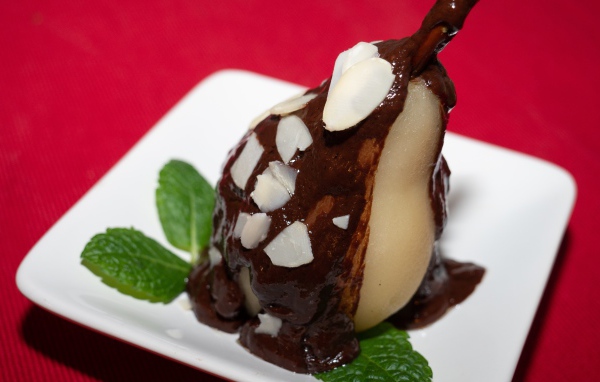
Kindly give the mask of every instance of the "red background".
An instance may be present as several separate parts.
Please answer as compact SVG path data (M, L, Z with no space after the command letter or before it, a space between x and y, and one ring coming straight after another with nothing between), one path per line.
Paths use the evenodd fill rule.
M246 69L308 86L315 85L330 74L336 54L360 41L397 38L414 32L432 2L415 0L329 1L306 0L289 6L274 0L207 2L187 0L114 1L18 1L4 1L0 6L0 237L1 248L0 285L2 292L0 380L62 380L66 381L163 379L174 380L212 380L207 375L79 327L36 307L18 292L14 280L17 267L30 248L146 131L196 84L214 71L226 68ZM515 376L516 381L600 381L598 344L600 340L597 287L599 256L595 240L600 209L597 179L600 175L598 109L600 31L597 25L598 6L593 1L482 0L472 13L464 29L440 56L457 87L460 102L451 115L449 130L537 156L560 165L572 173L578 183L578 200Z

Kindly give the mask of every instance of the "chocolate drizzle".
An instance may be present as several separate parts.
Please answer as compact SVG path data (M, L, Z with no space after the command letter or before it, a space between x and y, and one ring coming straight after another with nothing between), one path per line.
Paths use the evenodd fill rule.
M445 129L447 113L455 104L454 86L435 56L460 28L474 1L454 1L440 0L429 13L419 31L410 38L377 42L380 57L391 62L395 79L389 94L370 116L352 128L341 132L329 132L323 128L322 114L330 81L307 92L317 94L305 107L293 113L305 123L313 139L313 144L304 151L298 151L288 164L298 171L294 196L281 208L268 213L272 220L267 237L254 249L245 249L233 234L238 215L242 212L251 214L261 212L250 197L254 187L254 179L268 167L269 162L280 160L274 141L280 116L272 115L266 118L244 137L227 158L217 189L217 200L213 220L214 229L211 244L221 251L225 260L211 268L208 262L199 265L191 272L187 288L196 317L204 323L229 332L240 330L240 343L256 355L290 370L306 373L322 372L349 362L359 353L359 345L354 333L353 315L357 307L365 252L368 241L370 205L375 173L385 139L391 126L403 109L409 81L419 76L440 99ZM400 325L410 327L425 315L423 306L435 306L435 312L426 317L439 317L455 301L465 299L482 277L471 278L465 283L454 282L460 266L440 258L435 250L427 275L412 301L396 317ZM280 232L295 221L302 221L308 227L314 258L313 262L294 268L274 266L263 248ZM445 197L448 190L449 169L441 154L443 133L436 152L437 163L431 172L430 197L436 225L436 239L441 235L446 219ZM259 322L258 318L251 318L244 307L244 296L239 286L239 273L244 268L250 268L252 290L259 300L262 311L282 320L282 326L276 337L256 333ZM243 191L234 184L230 170L251 134L255 135L265 150ZM331 229L332 218L350 213L348 229Z

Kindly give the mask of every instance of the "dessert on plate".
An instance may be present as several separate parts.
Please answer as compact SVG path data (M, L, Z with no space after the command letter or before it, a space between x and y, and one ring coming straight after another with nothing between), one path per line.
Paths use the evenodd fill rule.
M226 158L218 185L211 243L204 261L193 268L186 286L196 317L202 322L228 332L240 331L240 343L259 357L288 369L304 373L322 372L350 362L360 352L356 332L370 328L387 319L401 328L421 327L440 317L449 307L466 299L483 276L483 269L473 264L457 262L441 257L438 243L446 221L446 195L449 189L450 168L441 154L448 114L456 103L455 88L436 56L458 31L476 0L438 0L425 18L419 30L408 38L369 43L361 42L338 56L331 77L315 88L276 105L258 119Z

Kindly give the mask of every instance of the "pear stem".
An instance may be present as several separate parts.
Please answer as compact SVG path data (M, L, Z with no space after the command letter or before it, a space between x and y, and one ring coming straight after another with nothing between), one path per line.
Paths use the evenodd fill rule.
M412 59L412 76L414 77L419 75L421 71L425 68L432 58L436 56L461 29L468 14L478 0L437 0L426 16L420 28L411 38L417 44L418 48Z

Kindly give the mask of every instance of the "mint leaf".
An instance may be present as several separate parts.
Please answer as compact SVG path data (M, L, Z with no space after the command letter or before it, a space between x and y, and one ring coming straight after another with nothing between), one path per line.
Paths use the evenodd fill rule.
M352 363L335 369L331 371L313 375L318 379L328 382L349 382L382 381L428 382L432 380L432 371L425 358L413 349L408 339L408 334L395 328L391 324L384 322L369 330L359 334L361 353Z
M95 236L87 243L81 255L81 263L96 275L101 277L103 282L125 294L141 299L166 303L171 301L185 290L185 281L191 268L190 264L181 259L154 240L134 229L120 228L109 228L106 232Z
M156 191L156 203L161 224L167 239L174 247L188 251L192 254L192 263L196 262L200 253L208 244L210 238L212 223L212 214L215 202L214 188L189 164L178 160L172 160L161 169L159 176L159 185Z

